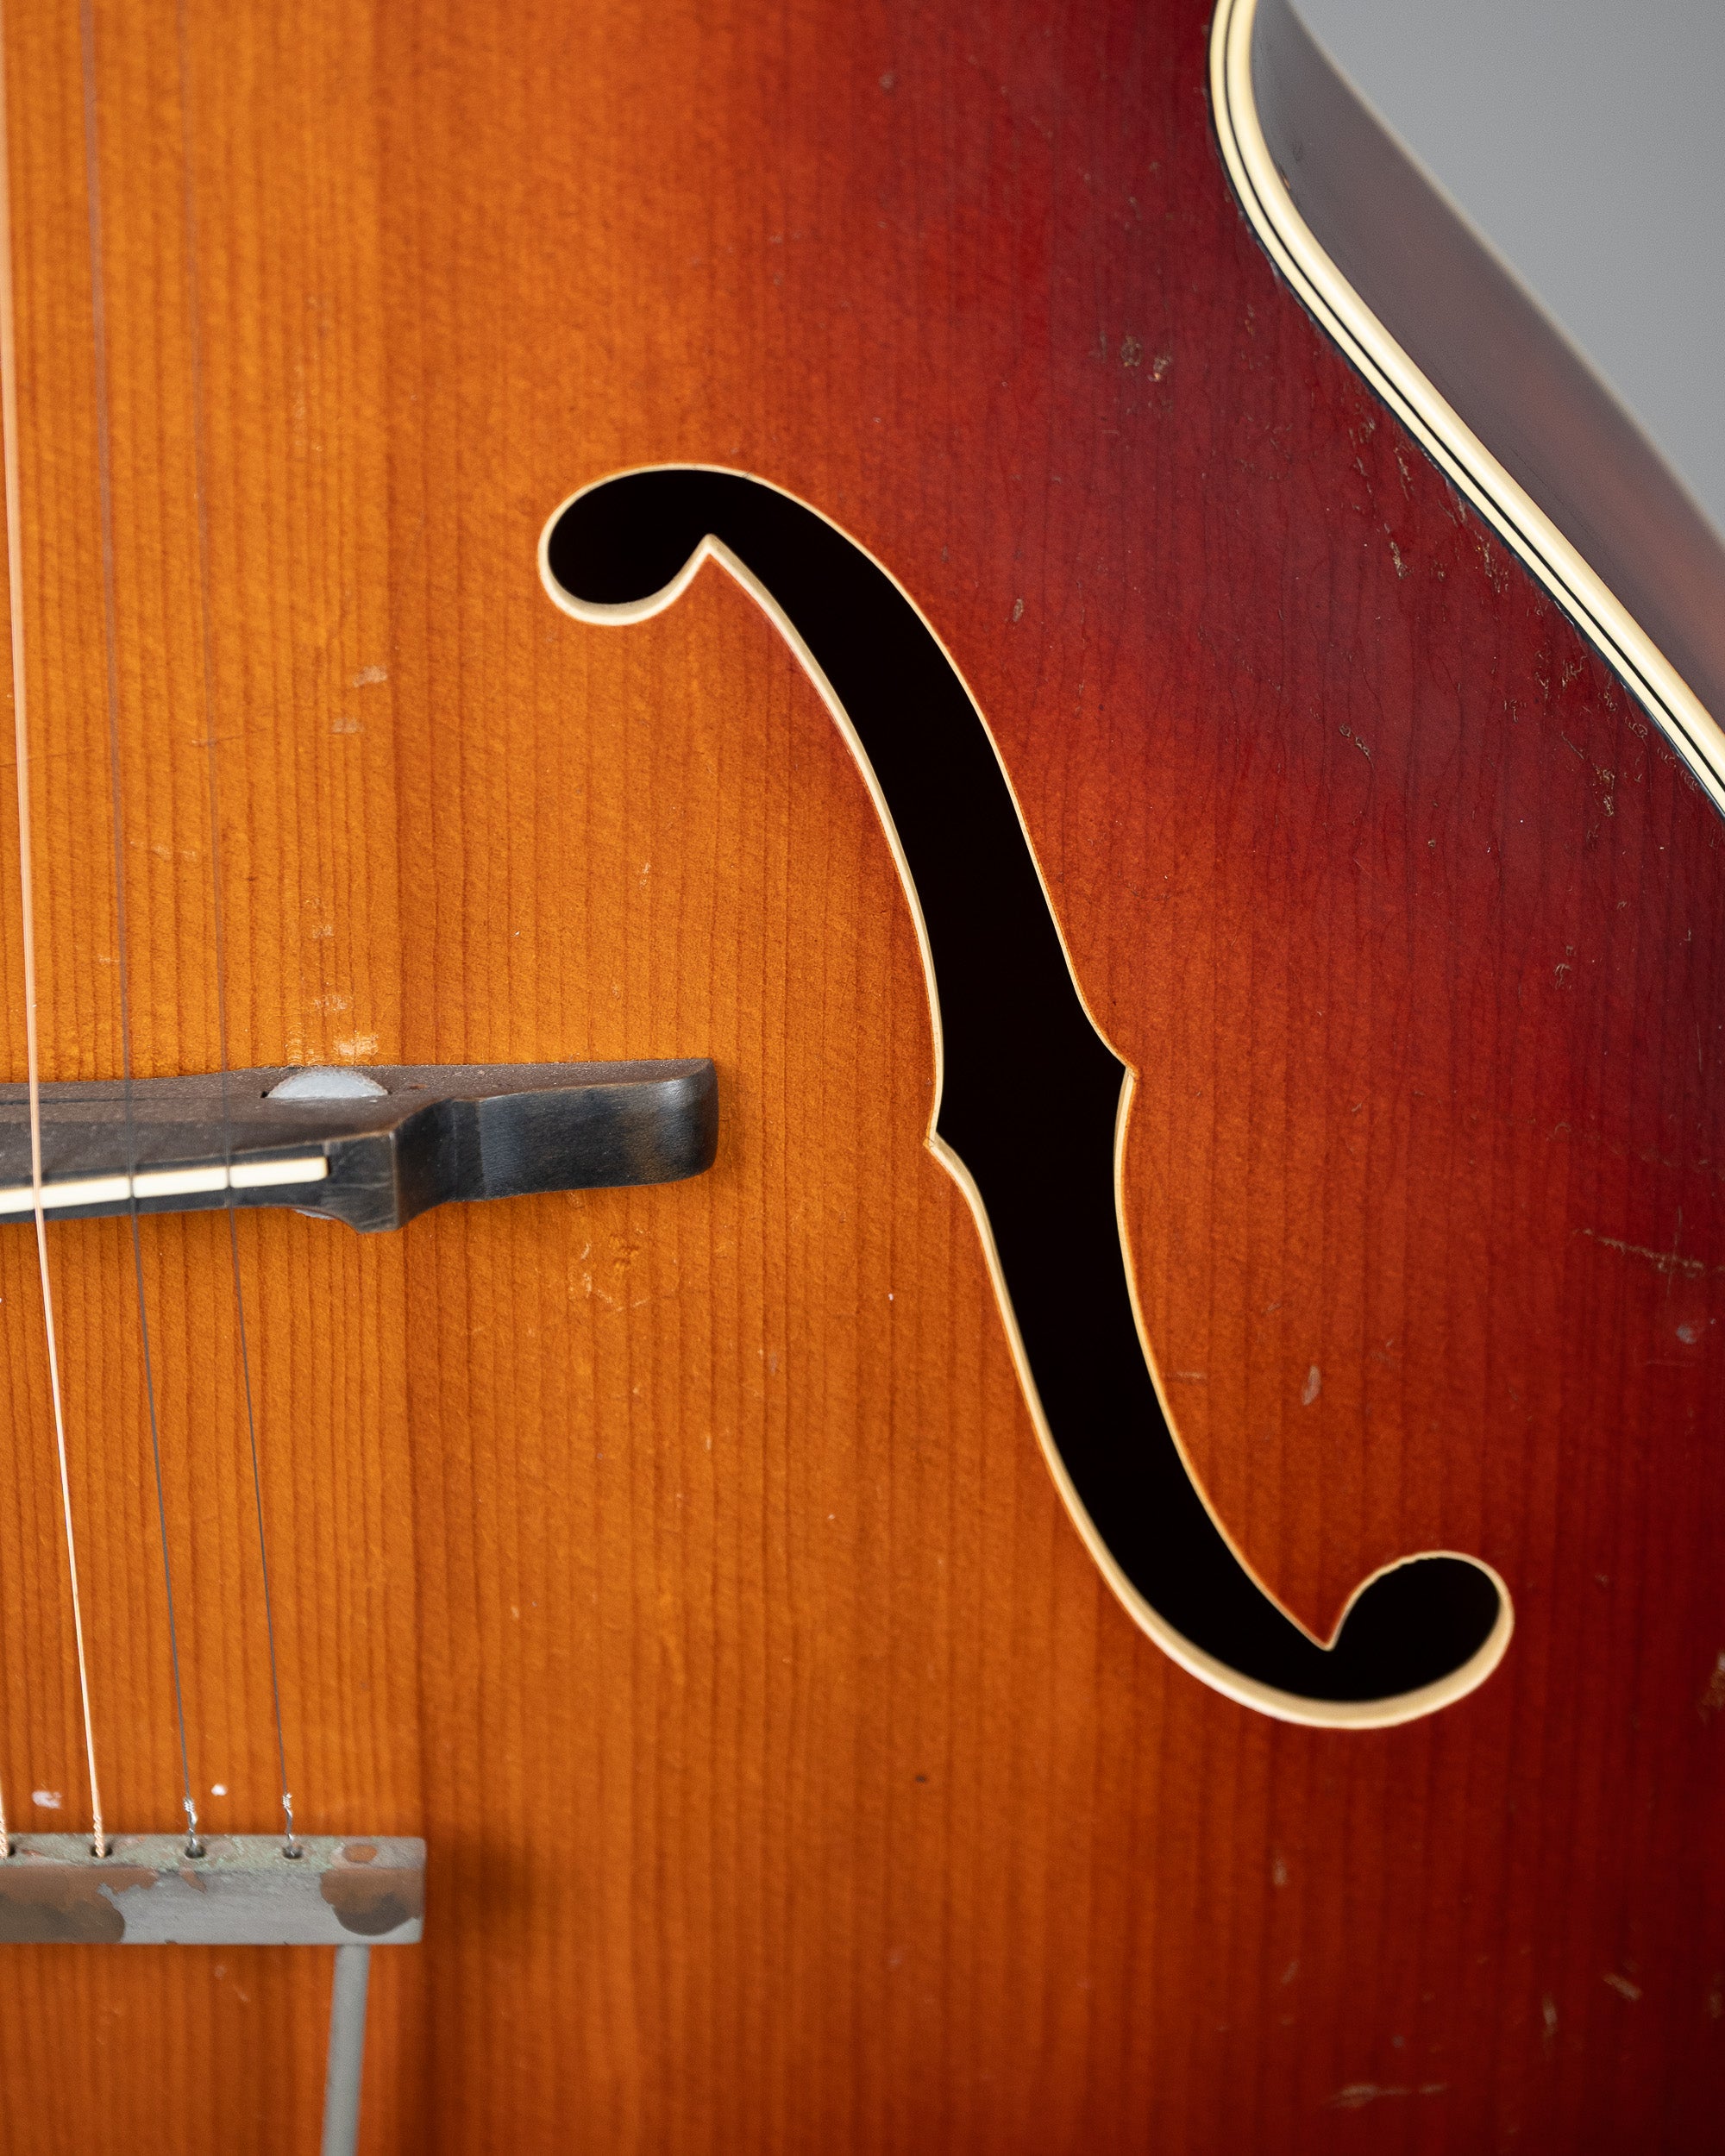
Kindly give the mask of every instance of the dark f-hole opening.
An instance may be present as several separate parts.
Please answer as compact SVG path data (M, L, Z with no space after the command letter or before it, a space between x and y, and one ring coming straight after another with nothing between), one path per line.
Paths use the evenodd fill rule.
M637 606L670 586L710 535L737 556L799 631L854 725L894 820L928 929L944 1041L945 1077L938 1133L966 1164L982 1194L1047 1425L1084 1510L1126 1581L1164 1625L1226 1670L1302 1702L1388 1702L1456 1677L1480 1655L1497 1629L1502 1601L1492 1575L1467 1558L1420 1557L1381 1575L1358 1595L1333 1646L1321 1648L1282 1612L1237 1559L1189 1476L1160 1405L1134 1322L1114 1202L1113 1151L1124 1069L1085 1015L1007 783L976 708L931 630L888 575L854 542L807 506L744 474L662 467L624 474L594 486L567 505L546 537L549 575L583 611Z

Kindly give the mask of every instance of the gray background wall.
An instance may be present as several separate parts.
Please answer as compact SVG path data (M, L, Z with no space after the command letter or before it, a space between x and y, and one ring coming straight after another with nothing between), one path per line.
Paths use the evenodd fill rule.
M1358 89L1517 271L1630 408L1714 522L1725 531L1725 0L1294 0L1308 27Z

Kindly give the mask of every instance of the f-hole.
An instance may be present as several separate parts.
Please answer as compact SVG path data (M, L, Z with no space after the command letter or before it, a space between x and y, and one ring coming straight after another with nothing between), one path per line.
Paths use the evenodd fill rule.
M1331 1640L1320 1641L1283 1610L1244 1564L1191 1476L1161 1401L1133 1307L1116 1195L1116 1144L1131 1097L1130 1075L1086 1013L1007 780L982 717L946 651L904 591L868 553L815 510L756 479L727 470L673 466L602 479L561 505L543 535L540 567L549 592L565 611L587 622L626 625L672 605L708 559L734 575L783 633L842 729L875 798L919 924L944 1071L928 1141L972 1202L1043 1447L1072 1517L1121 1601L1157 1643L1194 1674L1247 1705L1297 1722L1360 1727L1408 1720L1451 1702L1484 1680L1507 1648L1512 1614L1504 1583L1482 1561L1447 1552L1419 1554L1377 1573L1356 1589Z

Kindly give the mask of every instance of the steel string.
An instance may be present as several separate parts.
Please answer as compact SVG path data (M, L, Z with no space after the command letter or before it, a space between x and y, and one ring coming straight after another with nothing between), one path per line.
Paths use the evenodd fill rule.
M22 492L3 8L0 8L0 428L3 428L3 461L17 807L20 842L19 870L25 1002L28 1112L34 1213L88 1777L91 1790L93 1849L99 1857L107 1851L95 1746L50 1269L42 1200L42 1169L29 749L23 606Z
M80 0L80 28L98 464L110 795L115 879L120 1025L129 1180L135 1176L138 1163L133 1097L117 649L117 617L99 149L93 0ZM138 1200L134 1188L129 1198L130 1231L164 1579L188 1855L202 1855L191 1775L177 1629L159 1426L142 1262Z
M176 0L187 296L204 697L212 881L216 1009L224 1163L231 1169L232 1132L227 1080L229 1069L225 975L217 728L216 719L211 614L206 435L198 275L198 233L191 128L191 98L190 44L185 0ZM232 1185L225 1193L230 1259L254 1499L286 1854L298 1856L288 1775L259 1450Z

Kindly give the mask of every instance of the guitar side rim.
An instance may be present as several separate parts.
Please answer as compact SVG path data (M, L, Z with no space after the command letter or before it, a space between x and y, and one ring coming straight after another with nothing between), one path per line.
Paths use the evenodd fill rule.
M1211 28L1209 62L1212 113L1221 157L1241 209L1275 266L1313 317L1457 488L1571 618L1641 704L1719 812L1725 815L1725 729L1602 571L1458 410L1343 272L1295 203L1269 144L1254 78L1255 37L1260 22L1260 0L1219 0ZM1460 232L1483 248L1450 204Z

